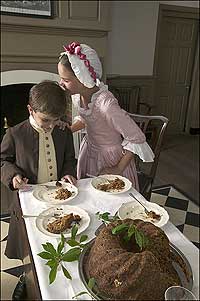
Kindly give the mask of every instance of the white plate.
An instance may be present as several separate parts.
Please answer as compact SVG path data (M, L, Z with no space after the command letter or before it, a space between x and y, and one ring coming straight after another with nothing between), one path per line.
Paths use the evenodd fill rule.
M124 219L128 218L133 219L139 219L153 223L156 226L161 227L165 225L168 221L169 220L169 216L166 210L162 207L154 203L149 202L145 202L145 206L148 210L152 210L153 211L161 216L160 220L153 219L147 216L145 212L143 207L136 201L130 201L132 202L125 203L120 207L118 211L118 215L120 219Z
M119 175L113 175L107 174L109 175L102 175L98 177L92 179L91 184L94 189L100 192L108 194L118 194L123 193L127 191L132 187L132 183L126 178ZM97 189L97 185L102 183L102 178L110 180L115 180L113 179L118 178L125 182L125 186L124 188L120 190L116 190L104 191Z
M72 213L81 216L81 220L78 225L77 223L78 229L77 235L84 231L88 227L90 222L90 218L87 212L79 207L66 205L62 205L60 206L52 207L40 213L40 214L36 219L36 225L37 227L42 233L55 238L61 237L61 234L55 234L48 231L47 230L47 224L56 220L56 218L52 216L55 214L59 214L59 216L62 216L66 214ZM63 233L65 237L70 237L71 235L71 229L69 229L63 232ZM48 215L45 218L44 215Z
M77 196L78 195L78 191L77 187L69 183L68 183L60 181L58 182L62 183L62 186L65 190L66 188L72 193L71 197L68 198L63 200L55 199L56 194L56 190L57 190L61 187L50 188L52 189L46 188L43 186L36 186L34 190L33 191L33 196L40 201L42 201L50 204L51 205L56 205L63 204L71 200ZM52 181L52 182L45 183L44 185L53 186L55 186L56 181Z

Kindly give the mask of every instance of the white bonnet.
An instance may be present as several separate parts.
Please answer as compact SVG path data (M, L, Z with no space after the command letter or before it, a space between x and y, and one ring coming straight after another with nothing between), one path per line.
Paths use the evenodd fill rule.
M68 46L63 46L65 50L65 52L63 52L59 55L67 55L73 71L76 76L81 83L85 86L89 88L100 85L100 80L102 76L102 65L98 56L95 50L85 44L80 44L75 42L71 42Z

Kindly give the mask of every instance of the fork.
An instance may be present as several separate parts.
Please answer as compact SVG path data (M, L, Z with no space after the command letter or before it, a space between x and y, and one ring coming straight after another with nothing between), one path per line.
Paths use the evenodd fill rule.
M132 193L129 193L129 197L130 196L133 198L138 202L139 202L142 207L143 205L144 210L147 215L149 215L150 211L136 198Z
M87 176L91 178L97 178L103 181L101 182L104 183L102 182L106 183L110 183L110 180L109 180L105 178L100 176L96 176L86 173L86 177Z
M32 218L36 217L43 218L47 217L48 218L55 217L53 218L58 218L62 215L61 214L57 214L56 216L53 214L52 214L42 215L44 214L34 215L25 214L21 216L24 218Z
M48 189L52 189L59 188L55 185L51 185L39 184L26 184L22 190L28 188L35 188L36 186L39 187L43 187Z
M41 218L48 217L49 218L54 216L52 215L31 215L25 214L21 216L23 217L21 218L37 218L37 217Z

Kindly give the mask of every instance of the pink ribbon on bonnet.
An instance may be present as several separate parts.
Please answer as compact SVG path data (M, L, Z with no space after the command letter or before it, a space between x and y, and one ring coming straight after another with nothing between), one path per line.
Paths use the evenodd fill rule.
M80 43L74 42L71 43L67 46L63 46L66 52L67 52L72 55L76 55L79 56L80 59L83 60L85 65L88 69L90 73L92 78L93 78L95 82L97 77L96 75L96 71L95 73L94 69L90 64L89 60L87 59L86 55L81 53L81 48Z

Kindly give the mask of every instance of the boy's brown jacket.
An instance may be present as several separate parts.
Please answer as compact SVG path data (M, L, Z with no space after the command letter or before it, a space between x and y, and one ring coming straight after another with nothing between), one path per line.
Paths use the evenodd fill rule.
M16 174L20 174L25 177L29 179L28 183L32 184L36 184L37 180L39 156L39 135L37 131L31 126L29 120L26 120L21 123L13 127L7 129L6 133L3 138L1 145L1 179L2 183L11 189L13 189L12 183L12 179ZM75 172L75 160L73 140L72 133L67 128L63 131L56 126L52 132L52 136L55 148L56 157L57 163L57 173L58 179L67 174L72 175L76 177Z
M3 138L1 145L1 182L12 190L13 190L12 181L13 176L19 173L28 178L31 185L37 183L39 147L39 135L37 131L33 129L28 119L25 121L13 127L9 128ZM57 163L57 171L58 179L67 174L75 176L75 163L74 148L72 134L69 129L61 130L56 126L52 132L53 141L55 146L55 150ZM23 259L27 256L27 250L24 248L22 232L21 225L22 227L22 214L18 196L16 191L9 192L12 193L11 214L9 230L5 254L8 258Z

